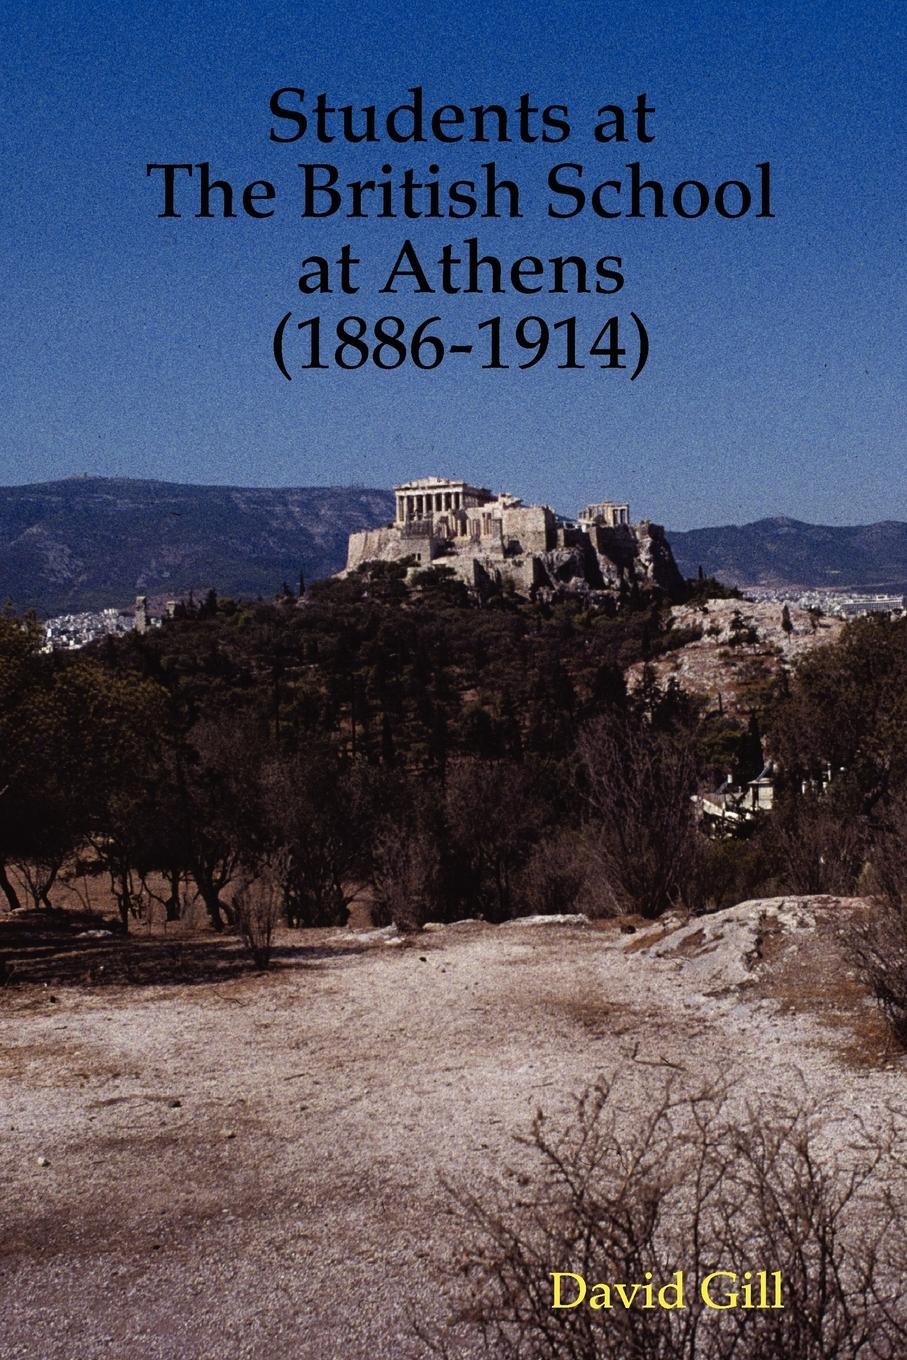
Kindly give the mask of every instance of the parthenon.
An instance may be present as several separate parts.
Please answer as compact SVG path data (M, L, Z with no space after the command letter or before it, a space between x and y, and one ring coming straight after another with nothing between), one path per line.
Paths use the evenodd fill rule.
M396 523L401 524L436 513L455 511L482 505L494 499L493 493L487 489L474 487L463 481L455 481L434 477L427 477L412 480L395 488L396 504Z

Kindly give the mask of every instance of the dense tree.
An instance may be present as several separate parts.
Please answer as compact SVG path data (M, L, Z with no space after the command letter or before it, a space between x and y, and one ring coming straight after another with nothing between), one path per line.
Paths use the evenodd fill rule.
M553 788L544 797L533 769L513 760L486 761L470 759L458 761L448 774L445 809L450 846L466 914L481 914L493 921L503 921L518 913L520 906L516 893L520 866L528 859L546 824L554 820L553 809L558 807Z
M788 692L771 708L769 737L772 751L792 787L836 782L843 771L859 793L859 810L866 815L907 781L907 746L902 739L907 723L907 620L892 620L886 616L872 615L850 622L836 643L810 651L796 668Z
M234 896L262 876L276 884L282 909L294 925L345 921L350 899L369 883L384 915L409 921L477 912L497 921L524 910L555 910L575 900L581 876L571 861L585 815L574 788L577 731L604 716L639 712L653 733L666 733L695 711L676 686L659 687L648 672L631 704L624 683L625 667L683 642L650 599L621 614L575 601L532 604L513 595L483 604L442 566L420 574L407 586L403 564L377 564L342 581L315 584L299 599L287 591L276 603L189 599L159 628L105 641L75 656L40 653L37 628L12 617L0 625L0 890L17 906L16 886L3 866L16 863L35 903L48 902L54 878L68 858L107 880L124 926L141 903L157 900L174 920L186 896L197 893L215 930L235 919Z
M364 762L339 761L328 745L317 745L277 757L266 767L263 781L268 861L273 876L280 886L287 919L291 926L340 925L347 923L348 908L368 873L368 834L374 815L374 783Z

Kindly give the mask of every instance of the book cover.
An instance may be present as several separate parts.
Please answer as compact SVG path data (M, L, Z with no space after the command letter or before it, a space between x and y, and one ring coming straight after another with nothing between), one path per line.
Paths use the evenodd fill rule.
M895 5L511 3L37 3L4 9L3 398L0 476L0 1355L23 1360L888 1360L907 1354L903 1293L904 1051L907 1040L907 502L904 489L904 18Z

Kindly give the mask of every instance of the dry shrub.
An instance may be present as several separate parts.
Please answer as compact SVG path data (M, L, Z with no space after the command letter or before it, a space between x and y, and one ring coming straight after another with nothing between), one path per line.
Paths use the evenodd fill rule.
M766 849L776 860L780 877L787 891L799 894L824 894L847 895L852 892L865 861L866 849L866 828L863 820L843 792L830 789L823 792L788 793L779 798L770 818L764 839Z
M393 923L402 933L419 932L426 922L442 914L442 879L440 859L436 837L430 828L420 823L412 826L402 823L384 827L377 833L373 844L374 922L380 925Z
M581 837L571 828L557 830L547 839L539 843L527 857L525 864L521 866L517 878L517 889L521 915L549 915L575 912L579 908L584 887L589 875L588 855Z
M869 919L855 927L855 951L865 978L900 1045L907 1048L907 795L902 795L888 810L884 825L874 844L871 865L871 875L874 891L870 899Z
M748 900L779 895L783 888L771 875L772 858L758 837L747 839L735 836L714 839L700 835L697 845L695 881L688 904L696 913L721 910Z
M583 777L582 786L588 813L590 852L596 864L600 915L634 910L651 919L686 900L695 870L696 838L692 800L696 785L695 743L686 729L662 730L641 716L616 713L596 719L579 735L578 748Z
M870 920L857 927L855 951L865 979L886 1019L900 1047L907 1048L907 904L882 897L872 899Z
M234 925L246 951L258 969L264 971L270 967L273 944L273 936L282 914L282 896L278 884L269 876L262 876L243 881L235 891L231 905L234 916Z
M902 1298L904 1232L889 1190L896 1170L894 1147L903 1130L860 1129L845 1140L817 1111L779 1104L733 1119L722 1093L679 1098L663 1086L650 1112L629 1114L618 1087L601 1082L580 1097L566 1130L554 1131L539 1113L512 1180L449 1187L469 1292L443 1341L415 1327L429 1354L452 1357L467 1349L501 1360L865 1360L892 1360L907 1354L907 1304ZM624 1308L552 1310L551 1271L574 1271L590 1282L643 1282L650 1270L656 1285L667 1283L678 1269L685 1271L683 1310ZM717 1270L783 1272L783 1310L706 1309L697 1282Z

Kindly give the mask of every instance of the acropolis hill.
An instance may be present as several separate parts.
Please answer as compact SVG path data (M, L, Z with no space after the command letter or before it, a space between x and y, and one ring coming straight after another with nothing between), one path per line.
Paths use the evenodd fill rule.
M352 572L368 561L410 561L413 571L440 564L453 570L460 579L482 593L509 584L518 593L534 598L566 593L617 596L626 591L660 589L674 596L682 587L682 579L663 528L648 521L631 524L628 504L608 501L587 506L573 519L564 518L546 505L526 505L516 496L470 485L464 481L431 476L415 479L395 487L396 516L392 525L350 534L346 572Z

